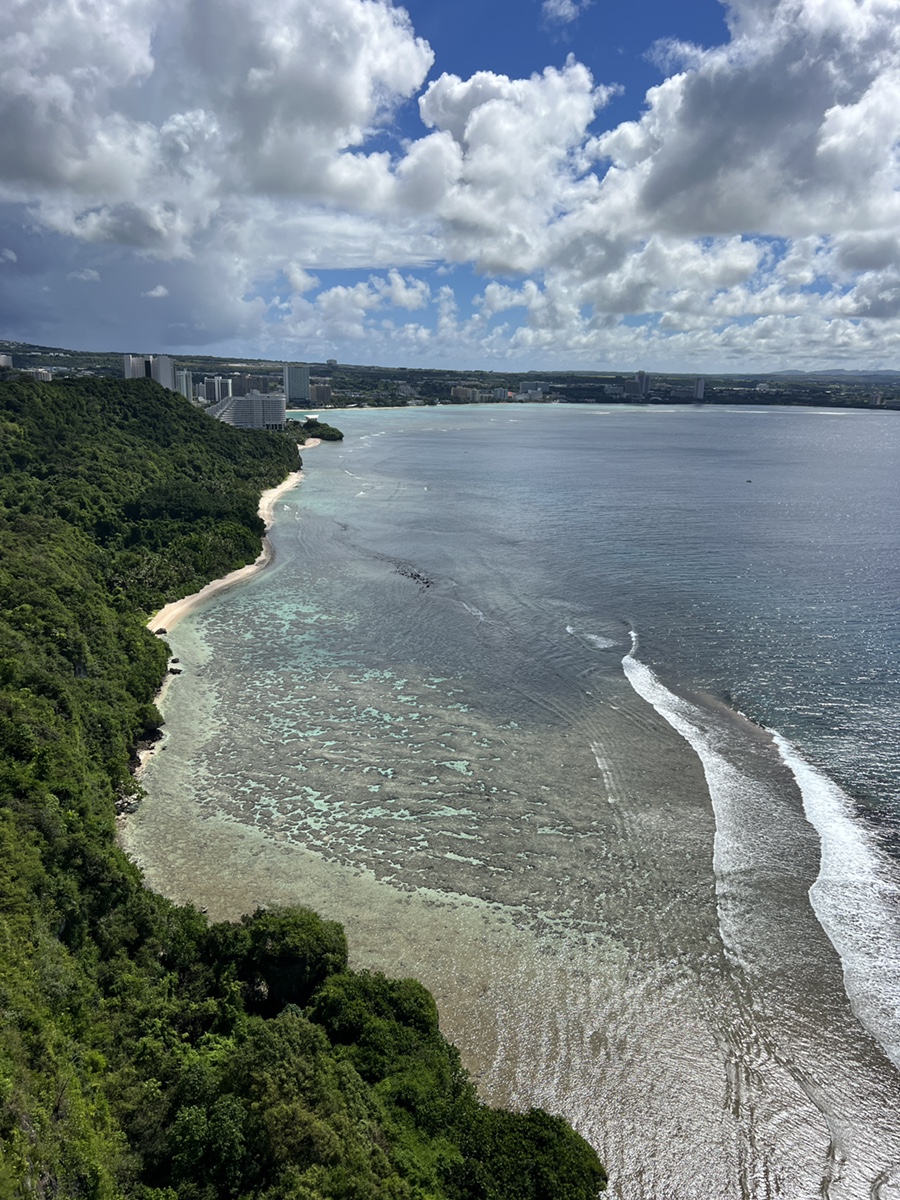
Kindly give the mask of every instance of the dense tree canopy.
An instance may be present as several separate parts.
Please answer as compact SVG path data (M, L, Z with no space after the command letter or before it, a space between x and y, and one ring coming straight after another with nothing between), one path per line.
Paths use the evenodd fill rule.
M308 910L260 911L237 922L211 925L195 908L176 906L147 890L115 842L115 807L140 793L129 768L135 745L161 723L152 699L167 667L167 647L144 627L151 610L256 557L262 528L256 512L258 495L297 466L296 445L288 437L224 427L152 382L95 380L51 384L13 382L0 389L0 1197L187 1200L576 1200L595 1196L605 1177L593 1151L561 1121L540 1112L508 1114L481 1106L453 1048L440 1035L433 999L417 982L349 972L343 930Z

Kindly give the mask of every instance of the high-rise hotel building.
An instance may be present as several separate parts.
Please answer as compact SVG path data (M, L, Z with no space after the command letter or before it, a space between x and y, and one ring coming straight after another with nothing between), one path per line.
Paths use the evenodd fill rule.
M170 357L163 355L133 355L125 354L123 358L124 375L125 379L134 378L151 378L169 390L176 391L174 363Z
M175 375L175 390L189 400L193 400L193 377L192 372L185 370L176 370Z
M310 372L308 364L285 364L283 370L285 402L288 408L293 401L307 403L310 398Z

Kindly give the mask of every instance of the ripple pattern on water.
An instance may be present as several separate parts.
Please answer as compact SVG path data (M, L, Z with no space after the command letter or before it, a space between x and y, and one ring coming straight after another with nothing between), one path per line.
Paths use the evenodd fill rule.
M799 619L806 589L819 588L820 553L791 550L789 529L808 537L824 495L815 472L796 469L788 482L771 413L739 424L729 415L613 411L600 423L589 412L558 412L558 441L529 410L516 409L517 423L476 424L476 412L392 413L390 436L381 436L384 415L354 415L343 447L329 447L277 513L275 568L179 626L171 640L185 669L166 698L167 748L146 767L150 800L126 826L125 840L156 885L176 896L198 896L218 916L284 900L310 903L346 923L357 963L420 976L438 995L445 1030L458 1041L484 1095L520 1106L538 1102L569 1117L601 1150L621 1200L896 1198L900 1140L898 1075L847 1004L839 962L807 899L819 870L819 837L806 820L800 791L769 738L699 689L730 693L755 717L791 712L794 728L854 773L848 718L868 705L884 730L890 723L871 666L839 645L859 633L840 615L853 574L841 574L814 630ZM718 753L724 803L713 804L701 757L627 679L621 665L633 627L665 686L689 688L692 719ZM729 471L745 477L748 453L761 488L751 523L728 487ZM782 424L777 433L796 446L811 426ZM872 797L875 767L857 772L858 795ZM817 697L803 684L817 662L827 683ZM826 424L815 440L829 452Z

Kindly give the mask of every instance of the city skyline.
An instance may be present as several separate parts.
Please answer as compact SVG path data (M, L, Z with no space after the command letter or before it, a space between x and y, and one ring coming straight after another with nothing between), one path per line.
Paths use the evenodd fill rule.
M653 0L614 10L597 0L461 1L450 10L430 0L395 6L379 0L281 0L261 11L245 0L190 1L175 12L158 0L133 0L88 11L71 0L27 0L14 9L0 60L0 337L83 349L100 344L154 345L160 354L231 354L293 361L408 362L411 366L508 370L605 369L694 372L896 368L900 343L900 39L896 0L694 0L678 8Z

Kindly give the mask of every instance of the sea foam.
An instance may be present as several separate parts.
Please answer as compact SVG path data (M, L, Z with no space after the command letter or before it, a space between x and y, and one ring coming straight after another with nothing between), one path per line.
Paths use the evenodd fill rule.
M600 635L581 631L570 625L566 625L566 632L571 635L581 638L596 648L602 650L614 648L619 643L614 639Z
M673 693L663 685L652 670L633 655L638 639L632 631L632 651L622 659L625 674L635 691L657 711L695 750L703 768L714 812L716 827L713 855L714 870L723 891L729 873L746 869L755 853L761 860L765 852L761 846L747 845L740 822L734 818L741 808L751 781L726 760L718 750L714 733L704 724L702 712L694 705ZM730 927L726 913L720 909L720 921L724 943L735 958L743 960L740 931Z
M852 813L852 802L839 786L805 760L787 738L769 730L783 763L792 771L801 793L805 816L818 834L821 848L820 871L810 890L810 903L818 921L840 958L847 997L858 1020L877 1040L896 1067L900 1064L900 889L872 835ZM765 785L739 772L717 749L717 734L708 726L700 709L667 689L648 666L634 657L638 638L632 633L632 651L622 659L625 674L634 689L695 749L703 767L716 821L713 863L720 893L725 893L730 872L765 865L765 844L749 842L738 814L765 800ZM720 905L719 916L722 939L731 957L743 960L742 930L730 921L727 905Z
M811 903L818 919L842 961L845 989L856 1016L878 1041L896 1066L900 1065L900 888L871 832L852 813L852 801L837 784L805 760L794 745L777 732L772 735L780 755L794 775L800 788L806 817L820 835L821 863L819 874L810 891Z

